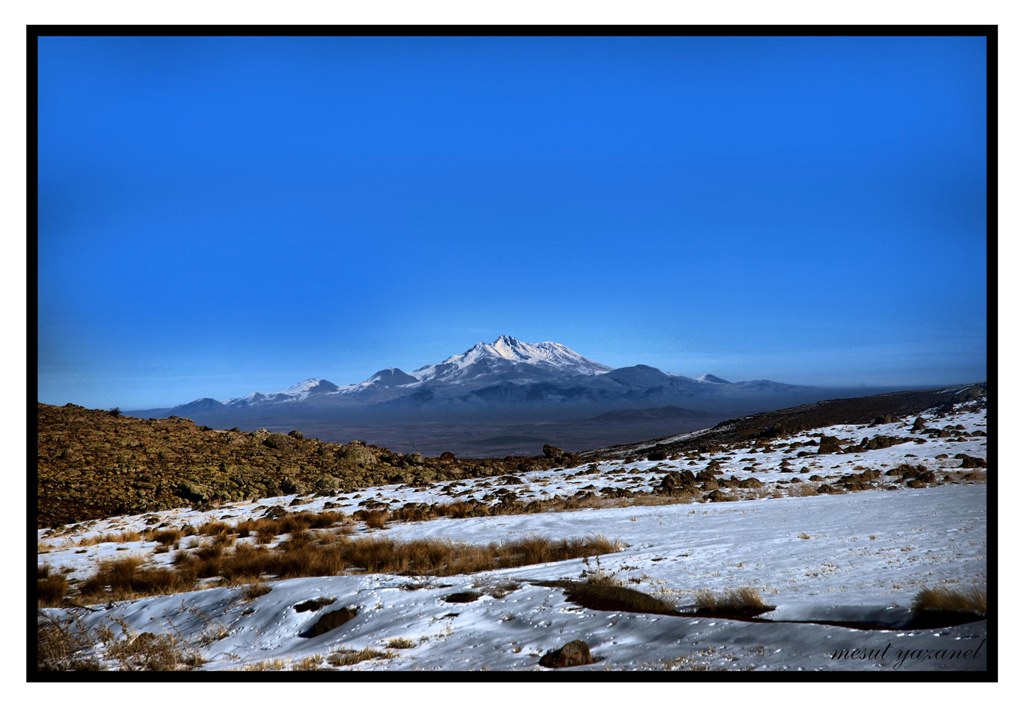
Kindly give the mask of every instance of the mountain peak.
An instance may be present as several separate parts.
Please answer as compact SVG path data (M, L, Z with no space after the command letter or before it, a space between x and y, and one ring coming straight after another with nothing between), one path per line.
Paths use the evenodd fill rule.
M309 378L286 389L281 393L287 396L302 396L314 393L326 393L333 392L338 390L338 386L325 379Z
M417 382L417 379L398 368L387 368L376 372L362 384L368 386L387 387L403 385Z
M695 379L699 382L706 383L728 384L732 382L726 380L708 373L707 373Z
M416 370L413 374L419 382L432 381L454 382L501 374L544 374L559 373L592 375L609 371L610 367L587 359L564 345L554 342L526 343L509 335L501 335L491 343L480 342L462 354L452 356L438 364L429 365Z

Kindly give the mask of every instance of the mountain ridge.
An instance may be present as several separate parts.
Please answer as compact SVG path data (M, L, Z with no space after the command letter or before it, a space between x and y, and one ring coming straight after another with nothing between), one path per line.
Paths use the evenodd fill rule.
M491 343L479 342L462 353L451 356L439 362L422 366L409 373L395 367L381 369L362 382L341 387L326 379L309 378L278 392L255 392L245 396L216 402L227 408L250 408L303 402L315 405L371 405L404 403L421 406L429 402L454 406L503 403L531 404L625 400L697 397L768 388L790 390L811 388L760 380L734 383L710 374L695 378L673 375L644 364L614 368L588 358L561 343L550 341L527 343L508 335L501 335ZM217 410L213 398L206 397L168 409L171 415Z
M527 343L505 334L490 342L480 342L458 354L408 372L396 367L381 368L362 382L340 386L325 378L308 378L277 392L258 392L221 401L206 397L169 408L125 412L152 418L183 416L214 427L253 426L289 430L303 426L331 439L365 438L430 449L442 439L451 447L479 439L499 437L515 426L544 426L577 445L592 445L594 441L621 442L628 429L639 435L658 434L671 419L654 412L595 418L603 413L628 409L656 409L668 406L704 413L703 422L825 398L823 389L760 380L731 382L708 373L696 378L671 374L643 363L615 368L587 357L556 341ZM685 420L687 426L697 424L697 416ZM455 437L444 430L464 431Z

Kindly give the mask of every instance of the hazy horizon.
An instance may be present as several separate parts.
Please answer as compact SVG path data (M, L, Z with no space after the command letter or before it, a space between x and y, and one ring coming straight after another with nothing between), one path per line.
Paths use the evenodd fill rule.
M507 333L527 343L552 339L613 368L643 363L676 374L842 387L932 386L986 379L986 66L984 37L766 37L45 37L39 40L38 398L45 402L142 409L280 390L311 376L349 385L389 366L411 371Z
M271 393L281 391L295 384L310 378L325 379L342 386L362 382L382 368L400 368L408 374L421 366L437 363L453 354L461 354L466 348L433 361L410 366L381 365L357 379L345 380L327 375L312 374L285 379L278 375L268 374L252 379L264 382L264 386L252 387L239 389L228 391L222 388L218 393L210 393L214 384L212 380L208 384L211 388L203 388L205 382L202 376L196 376L197 383L190 389L182 389L183 395L192 397L161 402L148 398L144 404L125 403L120 401L110 401L87 404L79 400L49 401L40 398L41 402L59 405L70 403L95 408L107 408L118 407L124 410L139 410L169 408L203 398L211 398L223 401L244 396L254 392ZM985 378L938 381L925 379L896 381L885 383L854 382L838 383L827 381L810 382L806 381L784 381L767 376L726 376L713 371L685 372L662 368L666 373L694 378L704 374L712 374L734 382L746 380L768 379L783 383L818 387L824 389L852 389L863 388L867 390L890 388L929 388L983 382ZM649 362L637 361L631 363L611 365L613 369L641 364L652 366ZM603 364L608 362L589 358ZM586 352L575 351L587 357ZM193 390L194 396L186 391Z

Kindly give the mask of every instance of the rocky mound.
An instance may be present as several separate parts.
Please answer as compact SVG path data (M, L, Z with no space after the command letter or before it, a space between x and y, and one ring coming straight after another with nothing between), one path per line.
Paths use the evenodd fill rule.
M36 516L38 528L91 519L186 506L199 506L287 494L343 492L386 483L420 483L516 473L574 463L575 458L551 447L546 457L459 460L449 452L432 459L418 454L402 454L356 441L346 444L326 443L294 431L284 434L266 431L214 430L180 417L145 420L68 404L62 407L37 404L37 485Z

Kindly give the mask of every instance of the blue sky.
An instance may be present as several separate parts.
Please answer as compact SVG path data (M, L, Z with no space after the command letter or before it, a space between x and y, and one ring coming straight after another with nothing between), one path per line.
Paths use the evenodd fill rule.
M824 385L924 385L986 378L985 44L973 38L49 38L39 43L39 400L135 408L277 390L312 375L351 384L388 365L410 370L507 333L527 341L555 340L612 367L646 363L676 373Z

